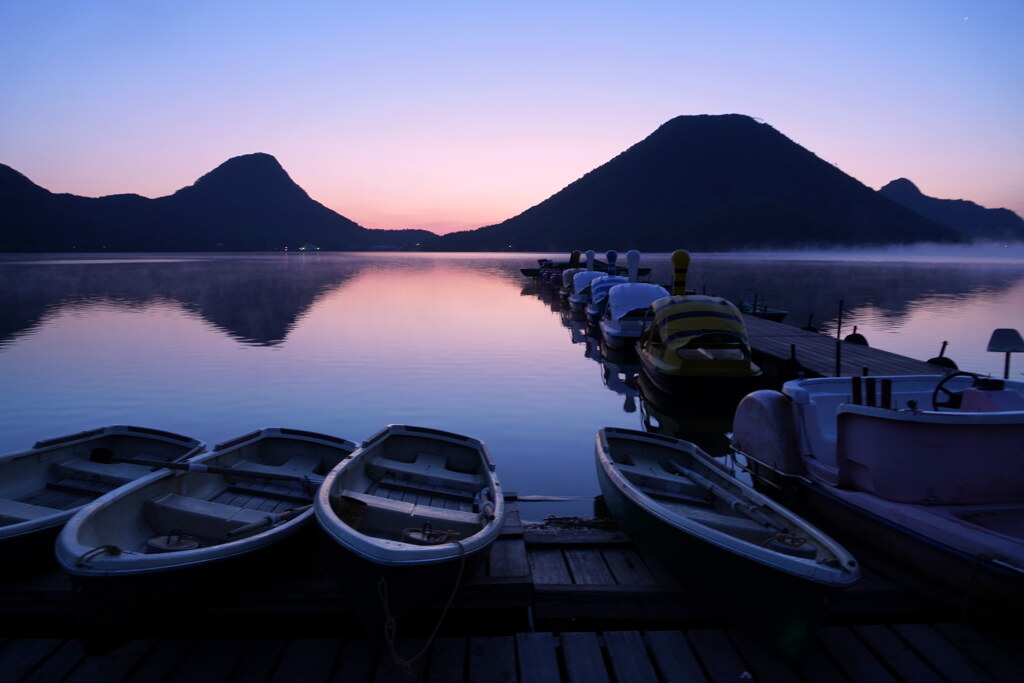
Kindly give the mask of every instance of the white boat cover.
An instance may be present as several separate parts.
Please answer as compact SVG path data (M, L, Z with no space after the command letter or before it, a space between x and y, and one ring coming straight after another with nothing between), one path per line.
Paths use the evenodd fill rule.
M585 272L585 269L581 268L569 268L562 272L562 285L563 291L567 291L571 289L573 283L573 279L576 274L581 272Z
M590 270L576 273L573 278L573 293L578 295L595 280L602 277L607 277L603 272Z
M619 320L633 310L648 308L654 301L665 297L669 295L666 289L659 285L648 283L627 282L613 286L609 291L608 298L608 307L609 315L612 320Z
M624 276L610 275L602 274L602 276L591 282L591 301L596 304L602 302L608 295L608 291L613 287L617 285L629 282L628 278Z

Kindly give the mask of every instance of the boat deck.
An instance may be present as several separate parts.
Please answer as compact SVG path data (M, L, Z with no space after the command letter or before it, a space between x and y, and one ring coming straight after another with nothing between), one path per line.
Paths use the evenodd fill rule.
M575 524L522 527L516 499L509 497L510 517L484 568L459 592L438 638L406 675L384 644L364 637L313 551L296 564L295 575L212 606L200 619L167 624L165 632L149 632L106 655L87 655L74 635L74 606L67 577L58 571L18 583L0 584L0 681L386 680L517 681L733 681L748 678L777 681L961 681L1024 680L1024 639L1016 632L964 623L961 610L923 601L867 567L862 582L836 599L827 622L798 661L787 662L767 652L748 633L730 628L712 606L700 602L700 586L681 586L656 563L644 557L620 531ZM408 658L423 648L434 621L400 624L396 651Z

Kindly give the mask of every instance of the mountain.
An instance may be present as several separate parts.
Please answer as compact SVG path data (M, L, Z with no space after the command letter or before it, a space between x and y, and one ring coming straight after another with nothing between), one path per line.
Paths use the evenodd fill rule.
M272 155L257 153L232 158L173 195L152 199L130 194L91 198L51 193L8 166L0 165L0 252L27 251L267 251L312 244L326 250L345 250L381 247L400 248L437 236L424 230L368 230L317 202L292 180Z
M971 201L959 199L940 199L925 195L909 180L904 177L892 181L878 190L880 194L906 207L935 222L961 231L977 237L1001 240L1024 240L1024 219L1011 210L1003 208L985 208Z
M441 236L425 246L435 250L490 250L563 251L579 248L661 251L683 248L700 251L779 247L882 244L924 241L961 241L964 236L889 200L793 142L768 125L745 115L679 116L662 125L648 137L539 204L499 224Z

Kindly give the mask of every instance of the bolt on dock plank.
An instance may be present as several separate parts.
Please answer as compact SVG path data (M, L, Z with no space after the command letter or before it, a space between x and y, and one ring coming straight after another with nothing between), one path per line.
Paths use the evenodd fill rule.
M792 376L799 370L809 377L830 377L836 375L836 347L840 345L840 376L850 376L861 375L866 367L871 375L939 375L948 372L948 368L875 348L843 341L837 341L835 337L748 315L744 319L755 361L767 370L774 368L785 368ZM796 368L791 362L795 353Z

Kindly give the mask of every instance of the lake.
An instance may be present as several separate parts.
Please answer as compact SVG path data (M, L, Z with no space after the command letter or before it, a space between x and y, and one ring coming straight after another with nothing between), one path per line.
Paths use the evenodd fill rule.
M0 255L0 453L26 449L36 441L114 423L148 426L196 437L212 445L261 427L280 426L323 432L361 441L391 422L447 429L485 440L506 490L533 496L562 496L573 500L524 504L524 517L537 520L546 515L589 515L598 490L593 459L594 434L602 425L642 429L650 414L629 378L631 369L605 365L585 329L518 271L537 264L535 254L272 253L262 254ZM993 328L1008 327L1024 331L1024 247L995 245L986 249L839 253L693 254L688 285L695 290L789 310L788 324L813 324L834 335L842 300L842 335L857 327L873 346L924 360L938 355L942 342L961 369L1002 376L1004 355L984 351ZM671 282L668 254L644 255L655 282ZM1024 376L1024 354L1013 359L1012 378Z

